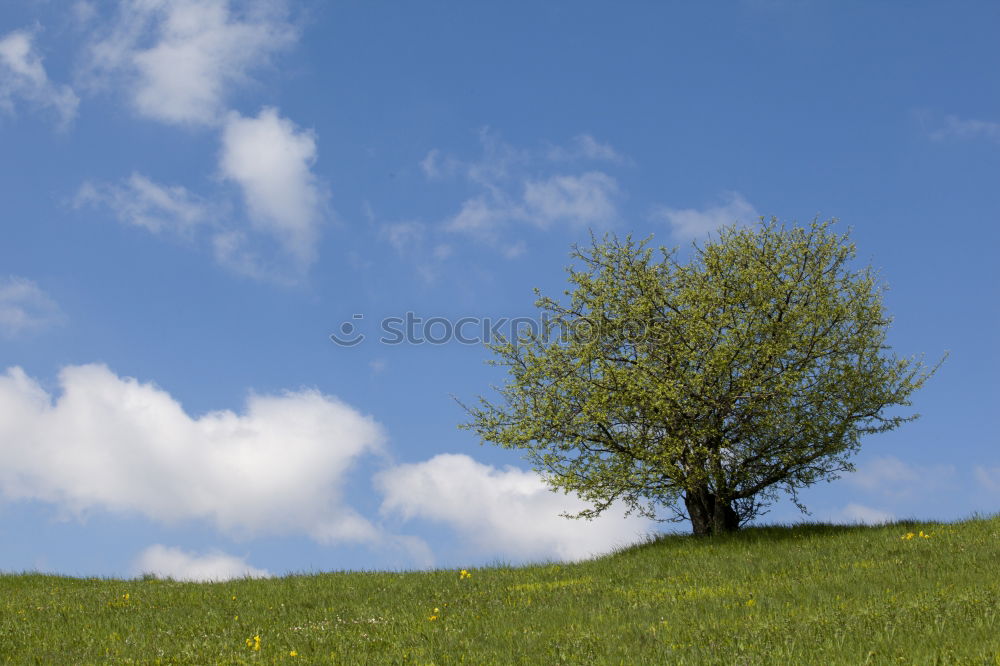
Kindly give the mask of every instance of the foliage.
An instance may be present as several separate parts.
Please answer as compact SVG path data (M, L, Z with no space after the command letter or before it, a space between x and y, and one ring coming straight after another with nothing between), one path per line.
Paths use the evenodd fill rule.
M461 571L339 573L214 583L183 583L151 578L136 580L78 579L38 575L0 575L0 662L14 664L242 664L273 663L400 664L583 664L861 664L1000 663L1000 516L954 524L907 522L878 527L813 525L754 528L710 540L668 535L608 556L574 564L542 564L522 568L496 567ZM930 537L903 538L922 531Z
M660 506L673 510L672 520L690 519L696 535L732 531L754 518L784 490L798 505L797 490L852 468L848 458L859 449L861 435L887 431L917 417L887 413L890 408L910 405L908 398L932 373L919 362L889 355L886 334L890 321L883 309L881 288L872 269L851 270L855 246L829 229L834 221L814 221L809 229L779 226L774 219L755 228L723 227L717 240L694 248L693 260L681 265L674 250L661 249L657 260L647 242L609 236L571 254L583 267L569 268L568 304L540 295L536 303L545 324L541 330L493 345L494 363L509 370L509 383L501 388L499 405L481 397L467 425L485 441L521 450L554 488L577 494L592 505L576 517L594 517L616 502L654 519Z

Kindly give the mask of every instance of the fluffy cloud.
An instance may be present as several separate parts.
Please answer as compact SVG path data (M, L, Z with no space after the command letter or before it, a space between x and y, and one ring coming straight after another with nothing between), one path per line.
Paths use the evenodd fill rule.
M11 276L5 279L0 277L0 332L7 337L14 337L23 333L39 330L60 321L62 317L60 310L54 301L34 282L22 277Z
M310 169L317 158L316 137L311 131L299 129L275 109L266 107L254 118L225 110L227 91L236 84L248 81L251 70L269 61L273 54L296 40L296 32L288 22L284 0L123 0L109 28L89 48L88 74L95 85L126 83L136 109L144 116L171 123L217 125L222 132L218 175L240 188L249 224L234 224L223 201L213 204L181 187L161 185L135 173L123 185L82 185L76 203L99 203L112 209L120 220L156 232L167 230L186 232L211 220L211 242L217 262L234 271L256 278L287 284L296 283L315 260L320 225L327 212L327 192ZM262 235L277 243L278 252L259 242Z
M163 522L201 518L234 535L305 533L320 541L377 541L379 531L344 502L339 489L346 473L362 456L382 453L384 436L378 424L337 399L309 389L276 396L250 395L243 412L217 411L193 418L166 392L153 385L117 376L103 365L66 366L59 375L62 394L55 398L16 366L0 376L0 493L8 499L31 499L53 503L73 513L96 509L135 513Z
M700 210L694 209L677 209L666 207L658 207L653 214L654 218L661 219L669 223L675 236L681 239L689 240L702 237L725 225L755 221L760 216L753 206L739 193L733 192L728 195L728 202Z
M124 76L134 107L142 115L167 123L212 124L222 119L227 91L236 84L247 82L252 69L267 63L273 54L295 41L296 33L285 17L281 2L253 0L231 4L228 0L124 0L109 30L89 48L90 70L97 80L106 82L111 77Z
M198 226L212 220L214 216L214 207L182 187L157 184L141 174L134 173L121 185L97 185L87 182L78 191L75 201L77 207L85 205L104 205L111 209L121 222L143 228L154 233L169 231L186 234Z
M223 132L220 168L222 176L240 186L253 228L276 238L297 267L304 270L315 258L320 225L326 207L326 194L311 169L317 155L316 138L312 132L298 129L291 121L278 115L274 108L264 108L257 117L244 117L237 113L229 113Z
M552 558L576 560L607 552L615 547L633 543L649 530L652 522L638 517L625 518L623 510L613 510L592 521L566 519L559 514L577 512L588 506L576 497L552 492L537 473L509 467L502 470L480 463L465 455L441 454L421 463L401 465L384 471L374 478L384 497L381 512L408 520L420 518L449 525L483 552L505 557L531 559Z
M156 544L144 550L136 560L135 569L138 574L151 574L161 578L170 578L180 581L224 581L239 578L262 578L271 576L268 571L250 566L241 558L216 551L201 556L183 551L177 548L171 548Z
M52 109L57 115L61 125L65 127L75 117L79 101L75 93L67 85L55 85L49 79L40 57L33 47L33 36L30 32L21 30L9 33L0 39L0 107L12 112L14 108L14 98L19 97L38 107Z

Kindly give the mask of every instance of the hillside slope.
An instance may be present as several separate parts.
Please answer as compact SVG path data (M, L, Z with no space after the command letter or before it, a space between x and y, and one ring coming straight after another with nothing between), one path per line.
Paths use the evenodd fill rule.
M203 584L148 579L134 580L76 579L34 574L0 575L0 655L5 663L437 663L861 664L1000 663L1000 516L948 524L908 522L879 527L815 525L754 528L726 538L665 537L582 563L404 573L339 573Z

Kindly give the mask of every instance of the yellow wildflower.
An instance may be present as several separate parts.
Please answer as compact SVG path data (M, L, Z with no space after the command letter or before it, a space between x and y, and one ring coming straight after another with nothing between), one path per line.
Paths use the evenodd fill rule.
M298 656L298 652L296 650L292 650L289 652L289 656L292 657L296 657Z
M752 599L752 598L748 600L745 605L748 607L753 607L755 604L756 603L754 599Z
M428 617L429 622L430 621L434 621L439 617L436 615L432 615Z
M900 538L903 540L911 540L914 538L915 534L911 532L907 533Z
M259 635L255 635L252 639L250 638L246 639L246 643L247 647L255 651L260 651L261 647L261 639Z
M471 573L464 569L460 571L460 579L470 578L473 577Z

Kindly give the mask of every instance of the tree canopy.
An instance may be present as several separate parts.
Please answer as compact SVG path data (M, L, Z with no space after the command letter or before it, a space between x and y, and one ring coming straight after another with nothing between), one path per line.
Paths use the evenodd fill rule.
M570 253L578 264L568 269L567 303L536 293L543 326L533 332L489 345L495 355L490 362L508 369L508 380L496 401L481 397L475 406L465 406L472 420L464 425L486 442L521 451L552 488L575 493L591 506L573 517L594 517L616 502L656 520L690 520L695 535L734 531L760 514L784 492L803 510L796 491L849 470L863 435L891 430L919 416L895 413L941 364L929 369L919 359L894 357L885 341L890 319L883 309L883 287L871 266L852 270L855 248L848 235L833 233L833 220L789 227L761 219L759 226L721 228L717 239L694 245L690 261L679 263L676 249L651 249L649 241L608 235Z

